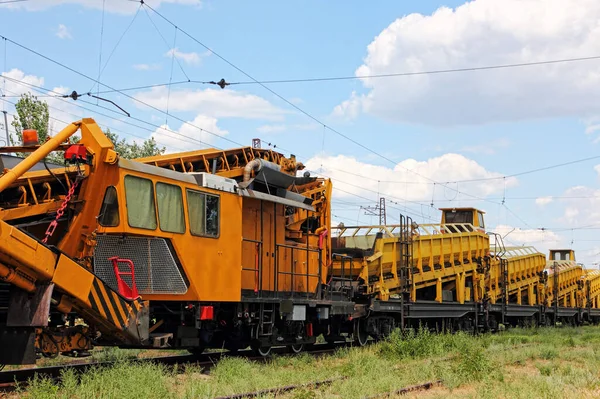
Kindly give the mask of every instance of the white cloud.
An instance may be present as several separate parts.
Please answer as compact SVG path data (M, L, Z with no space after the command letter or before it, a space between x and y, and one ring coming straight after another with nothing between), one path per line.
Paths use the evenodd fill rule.
M159 64L135 64L131 66L133 67L131 68L141 71L161 70L161 65Z
M286 131L299 131L314 130L318 128L319 126L313 123L307 124L270 124L259 126L256 130L260 133L264 134L279 133Z
M27 75L22 71L15 68L9 71L4 72L0 75L7 77L6 82L6 90L14 95L20 95L29 92L34 92L30 85L34 86L43 87L44 85L44 78L33 75Z
M105 0L103 5L103 1L77 0L27 0L29 1L1 4L0 8L17 9L22 9L28 11L43 11L55 6L71 4L93 9L100 10L104 9L106 12L120 14L130 14L135 13L139 6L138 2L118 0ZM202 3L200 0L155 0L146 2L154 8L158 8L163 4L172 4L191 5L201 7Z
M504 242L506 247L517 246L532 246L541 253L547 254L550 248L555 248L562 245L563 238L554 232L546 230L536 229L522 229L507 225L497 225L492 231L504 237Z
M63 24L59 24L58 28L55 34L58 37L61 39L72 39L72 36L68 28Z
M173 112L182 111L194 111L201 110L204 115L219 118L225 118L229 117L250 119L281 120L287 112L275 106L263 98L258 96L233 90L209 89L191 90L187 89L177 90L171 90L169 101L169 110ZM166 109L168 92L165 86L152 88L148 91L138 93L134 96L139 100L161 109ZM145 107L137 102L138 107Z
M166 57L174 57L181 60L189 65L199 65L201 62L201 58L207 56L211 54L210 52L206 52L202 54L199 54L195 52L190 52L188 53L180 51L178 48L172 48L163 55Z
M474 161L458 154L449 153L424 161L419 161L412 159L403 160L392 168L366 163L345 155L330 156L318 155L310 159L305 163L308 169L332 178L337 196L351 198L352 194L372 199L378 191L383 196L395 201L402 199L424 202L428 204L433 200L456 200L458 204L463 199L473 200L466 193L480 197L503 192L504 188L504 183L503 179L481 181L466 183L449 183L445 185L435 185L424 176L438 182L448 182L461 180L480 179L502 176L498 173L489 171ZM506 187L516 186L518 182L516 178L506 178Z
M454 9L441 7L431 15L412 14L396 19L369 44L364 62L356 71L357 76L403 72L414 72L521 63L591 56L600 54L600 31L597 27L600 16L600 2L593 0L480 0L469 2ZM395 121L447 126L535 118L566 116L587 117L597 113L597 105L600 100L600 65L595 60L482 71L381 78L367 78L361 80L367 92L353 95L334 109L334 115L351 117L364 112Z
M90 116L88 113L67 100L57 97L44 97L43 99L50 108L49 134L53 135L73 121L79 119L84 116ZM44 87L45 82L44 78L33 75L28 75L24 72L18 69L13 69L7 72L3 72L0 76L6 76L6 89L7 95L18 96L28 92L34 95L40 95L33 86ZM69 93L71 91L68 87L59 86L52 89L52 94L56 95ZM10 105L8 111L14 114L14 107ZM18 98L13 98L11 102L17 102Z
M553 201L553 197L551 196L546 196L542 197L538 197L535 201L536 205L543 206L548 204L552 202Z
M182 124L180 128L174 132L168 126L163 124L160 128L156 129L150 136L153 137L163 145L167 146L167 151L172 152L175 150L179 151L183 148L197 149L203 146L199 141L205 145L209 145L215 141L218 136L222 137L228 134L228 131L220 128L217 125L218 120L216 118L200 114L187 124ZM214 134L206 132L209 131ZM202 128L203 130L197 129Z
M565 197L574 197L561 200L565 205L565 209L561 221L573 226L577 226L600 225L600 190L585 186L575 186L566 190L563 195Z

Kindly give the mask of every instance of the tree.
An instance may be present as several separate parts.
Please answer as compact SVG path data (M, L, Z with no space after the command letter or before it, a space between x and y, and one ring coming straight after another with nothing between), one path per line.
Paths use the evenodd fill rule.
M15 105L17 115L11 123L16 132L17 140L11 139L12 145L20 145L22 142L22 131L25 129L33 129L37 130L39 142L43 143L48 139L49 121L50 117L48 104L30 93L24 93ZM132 159L146 157L163 154L166 150L164 147L160 148L153 137L144 141L141 145L136 142L129 143L108 129L104 132L115 146L115 150L122 158ZM47 160L51 162L61 164L64 162L62 154L56 152L48 155ZM78 138L74 136L72 142L77 142ZM17 155L24 157L28 155L27 153Z
M14 119L11 124L14 128L16 132L18 146L22 141L22 131L25 129L33 129L37 130L40 142L44 142L48 136L49 114L49 109L47 103L37 99L37 97L29 93L24 93L15 105L17 115ZM15 141L11 138L12 144L15 145Z
M107 129L104 133L111 141L115 147L115 151L122 157L128 159L133 159L146 157L163 154L166 150L166 147L159 148L153 137L146 140L140 145L137 142L129 143L124 139L120 139L118 135Z

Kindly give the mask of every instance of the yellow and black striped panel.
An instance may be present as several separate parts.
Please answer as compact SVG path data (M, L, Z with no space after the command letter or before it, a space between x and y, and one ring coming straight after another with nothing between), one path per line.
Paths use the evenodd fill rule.
M88 297L91 307L104 318L122 330L126 329L129 318L137 313L137 308L133 304L129 304L116 293L97 278L94 278L93 284Z

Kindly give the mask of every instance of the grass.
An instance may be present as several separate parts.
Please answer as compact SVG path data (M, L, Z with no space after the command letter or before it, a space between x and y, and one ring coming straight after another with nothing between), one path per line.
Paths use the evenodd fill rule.
M411 385L439 379L443 380L443 386L405 396L433 398L494 398L499 397L522 398L575 398L600 397L600 326L576 328L512 329L499 334L474 337L462 333L443 335L435 335L423 330L405 333L395 332L387 340L362 348L345 348L337 351L334 355L316 358L305 354L296 357L276 356L265 364L254 363L242 358L224 358L207 375L191 366L180 372L153 364L132 364L128 359L141 354L115 349L106 350L100 355L117 361L116 365L109 368L96 368L79 376L72 372L66 372L59 384L40 377L15 395L32 398L208 398L339 377L348 377L316 390L303 389L276 396L282 398L304 399L321 398L362 398L368 395L393 391Z

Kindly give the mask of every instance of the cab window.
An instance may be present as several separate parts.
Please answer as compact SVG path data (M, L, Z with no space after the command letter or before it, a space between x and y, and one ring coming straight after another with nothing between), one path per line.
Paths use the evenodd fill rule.
M217 196L204 193L192 190L186 190L188 206L188 214L190 226L190 231L193 235L200 236L218 237L219 233L219 224L220 220L219 213L219 197Z
M151 180L128 175L124 178L128 224L132 227L155 230L157 226L153 184Z
M114 227L119 225L119 214L117 192L114 186L110 186L106 189L103 201L98 218L99 224L106 227Z
M160 229L167 232L180 233L185 233L185 223L183 211L182 192L181 188L178 186L159 182L156 185L156 192Z
M446 224L451 224L466 223L473 224L473 215L471 211L457 211L453 212L448 210L445 215L445 220Z
M478 220L479 226L481 229L485 229L483 214L484 213L478 212Z

